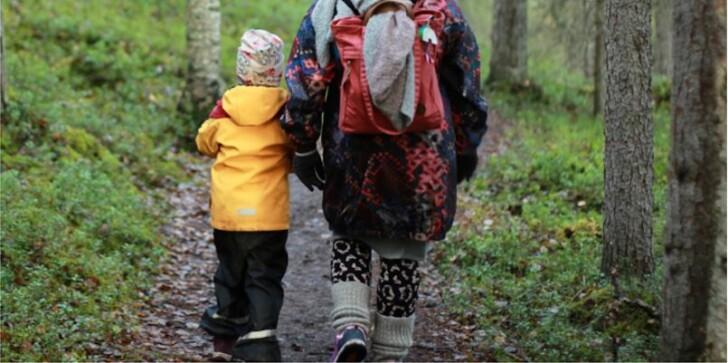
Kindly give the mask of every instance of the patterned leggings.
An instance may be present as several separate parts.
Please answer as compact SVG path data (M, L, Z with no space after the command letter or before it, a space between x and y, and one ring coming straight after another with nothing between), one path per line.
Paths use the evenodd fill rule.
M377 289L377 309L380 314L393 317L407 317L414 314L420 279L417 261L406 259L389 259L381 258L381 269ZM371 278L371 248L365 244L352 240L335 240L332 247L331 270L332 283L343 282L360 282L370 286Z

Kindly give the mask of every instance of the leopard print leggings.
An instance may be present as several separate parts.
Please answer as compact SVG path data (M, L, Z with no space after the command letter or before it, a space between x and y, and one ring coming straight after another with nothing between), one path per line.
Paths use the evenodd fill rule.
M414 315L420 279L417 261L405 259L391 259L381 258L381 269L377 289L377 309L380 314L393 317L406 317ZM363 243L352 240L335 240L332 245L331 272L332 283L343 282L359 282L370 286L371 280L371 248Z

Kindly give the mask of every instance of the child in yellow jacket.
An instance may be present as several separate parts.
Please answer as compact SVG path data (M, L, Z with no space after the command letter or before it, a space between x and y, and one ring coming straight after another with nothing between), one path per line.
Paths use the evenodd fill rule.
M280 113L288 98L287 90L278 87L284 66L283 43L278 36L263 30L249 30L242 36L237 59L237 77L240 85L227 91L210 114L210 118L200 127L196 139L198 150L205 155L216 158L211 170L211 223L214 229L214 241L219 262L214 279L217 304L205 310L200 326L212 335L216 358L233 358L246 361L281 361L280 350L275 333L283 300L282 280L287 267L287 253L285 247L289 225L289 196L288 175L290 168L290 150L287 139L279 124Z

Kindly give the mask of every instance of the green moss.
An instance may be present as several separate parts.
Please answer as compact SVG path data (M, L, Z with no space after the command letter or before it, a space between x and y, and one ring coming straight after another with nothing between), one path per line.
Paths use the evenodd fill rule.
M99 141L96 137L82 129L72 127L68 127L65 131L62 138L66 145L66 150L67 154L71 160L89 159L94 160L98 160L104 169L110 172L115 171L120 172L122 165L118 159L103 145Z
M90 158L94 158L98 157L102 149L109 153L104 147L100 145L96 138L84 130L76 128L70 127L66 129L66 130L63 136L66 145L74 151L81 157Z

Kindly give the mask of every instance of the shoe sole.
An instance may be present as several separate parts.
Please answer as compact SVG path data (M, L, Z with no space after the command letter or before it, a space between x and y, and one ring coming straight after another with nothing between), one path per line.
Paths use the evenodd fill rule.
M366 357L367 352L366 343L362 340L358 339L354 339L344 344L341 348L334 360L334 362L363 362Z
M232 360L232 354L225 353L221 352L214 352L211 356L209 360L211 362L231 362Z

